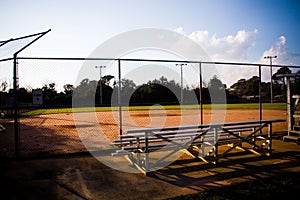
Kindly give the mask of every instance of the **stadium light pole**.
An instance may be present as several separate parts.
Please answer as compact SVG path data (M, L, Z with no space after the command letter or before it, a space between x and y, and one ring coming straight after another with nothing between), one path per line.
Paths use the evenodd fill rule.
M183 70L182 66L186 65L185 66L188 64L184 63L179 63L181 64L176 64L176 66L180 66L181 81L181 94L180 98L182 98L180 100L182 105L183 103Z
M100 100L99 98L100 104L101 107L102 103L102 79L101 81L102 77L102 69L106 67L107 66L95 66L95 68L99 68L99 77L100 75L99 84L99 96Z
M273 83L272 78L272 72L273 74L272 69L272 60L273 58L277 58L277 56L265 56L264 59L269 59L270 61L270 100L272 104L273 102L273 85L272 81Z

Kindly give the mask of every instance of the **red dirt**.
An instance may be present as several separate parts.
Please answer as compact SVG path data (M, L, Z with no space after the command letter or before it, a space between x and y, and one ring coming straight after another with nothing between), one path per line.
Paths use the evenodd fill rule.
M104 132L110 142L119 137L118 112L99 112L97 113L60 114L42 115L20 119L20 146L22 154L48 153L49 154L78 152L87 150L82 143L80 137L91 140L97 139L99 131ZM123 131L130 128L149 127L177 126L184 125L200 124L200 115L199 111L191 110L151 110L149 111L123 111ZM259 110L213 110L203 110L203 124L230 122L235 122L255 120L259 120ZM7 120L2 123L8 131L0 134L0 155L7 154L13 154L14 142L14 134L12 120ZM263 110L263 119L286 119L286 111L278 110ZM273 129L274 132L283 132L287 130L287 122L274 124ZM76 119L76 127L74 121L74 116Z

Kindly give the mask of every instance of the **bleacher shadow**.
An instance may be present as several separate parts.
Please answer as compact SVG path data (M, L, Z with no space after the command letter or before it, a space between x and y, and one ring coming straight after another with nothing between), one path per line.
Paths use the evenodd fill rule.
M275 152L275 150L271 156L264 156L250 155L249 152L235 152L228 154L228 156L222 159L216 164L205 163L197 158L177 160L169 166L149 174L153 178L161 180L180 187L184 187L196 190L201 190L230 185L236 183L260 179L270 178L283 175L287 173L294 172L299 176L299 170L290 170L300 166L300 152L296 151Z

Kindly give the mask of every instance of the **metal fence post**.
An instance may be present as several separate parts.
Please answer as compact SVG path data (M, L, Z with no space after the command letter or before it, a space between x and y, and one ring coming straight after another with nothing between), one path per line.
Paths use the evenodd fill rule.
M120 129L119 134L121 137L122 133L122 128L123 130L122 123L123 125L122 118L122 105L121 90L121 61L122 60L118 59L118 99L119 115L119 123Z
M18 79L18 69L17 54L14 54L13 59L13 82L14 100L14 132L15 136L14 140L15 146L15 156L18 157L19 157L20 138L19 127L19 121L18 106L19 108L18 101L18 86L19 88Z
M199 96L200 112L200 118L201 116L200 123L202 126L203 122L203 109L202 94L202 63L199 63Z
M260 116L260 120L262 120L262 98L261 93L262 95L261 80L261 65L259 65L259 106Z
M292 130L294 124L293 123L293 110L292 101L291 86L290 77L288 76L286 76L287 88L287 110L288 126L288 132Z

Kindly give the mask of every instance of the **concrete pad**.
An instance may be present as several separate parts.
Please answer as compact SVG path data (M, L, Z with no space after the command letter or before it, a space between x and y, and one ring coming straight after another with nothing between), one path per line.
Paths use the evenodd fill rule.
M163 199L188 194L194 193L198 191L224 187L245 182L252 180L274 177L288 173L298 175L300 171L300 147L293 143L282 142L282 139L273 139L273 154L270 156L259 156L249 152L239 151L234 151L227 156L221 159L217 165L209 164L185 154L170 165L164 168L154 172L149 176L138 174L121 172L106 166L90 155L58 157L26 160L1 159L0 170L0 194L2 199L124 199Z

